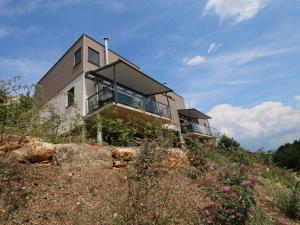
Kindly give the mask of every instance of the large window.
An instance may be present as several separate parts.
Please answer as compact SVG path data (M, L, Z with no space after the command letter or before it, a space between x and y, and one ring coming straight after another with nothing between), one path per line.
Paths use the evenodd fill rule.
M74 66L76 66L81 63L81 54L82 56L81 52L81 48L79 49L75 52L75 55Z
M99 52L98 52L93 49L89 47L88 50L88 60L89 62L99 66Z
M74 87L72 87L67 93L67 107L68 107L74 104Z

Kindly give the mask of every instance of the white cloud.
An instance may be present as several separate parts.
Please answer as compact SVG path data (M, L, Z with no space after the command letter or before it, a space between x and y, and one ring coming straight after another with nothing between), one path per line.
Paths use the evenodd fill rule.
M13 36L22 37L22 38L27 35L36 34L40 32L41 30L40 28L33 25L26 27L0 27L0 39L2 38L6 38L10 36Z
M46 10L56 9L62 7L74 5L85 4L92 4L96 6L100 6L105 9L115 11L123 11L125 7L124 3L118 0L105 1L103 0L30 0L22 1L4 0L0 0L0 17L12 16L16 16L29 13L39 9Z
M239 107L228 104L217 105L211 109L208 113L212 118L211 122L219 131L228 135L234 137L247 147L251 148L255 150L260 147L274 148L278 147L278 145L288 141L292 141L299 138L300 128L300 111L294 109L289 106L285 106L280 102L265 102L250 108ZM280 142L277 140L284 140L284 142Z
M294 96L294 98L296 101L300 101L300 95L298 96Z
M222 44L211 43L208 48L208 53L214 52L215 51L220 47L221 47Z
M296 50L293 48L275 48L271 49L265 48L266 49L260 48L253 48L255 49L251 49L243 51L230 53L222 55L215 57L210 60L214 65L215 67L215 64L236 65L243 65L252 61L256 59L261 58L287 53L291 52Z
M271 1L272 0L208 0L205 7L204 14L212 10L213 11L219 16L221 21L222 21L227 18L231 18L235 20L236 23L240 22L253 18L257 13L268 5Z
M23 81L36 82L38 78L45 74L50 67L50 62L41 60L34 60L27 58L7 58L3 57L1 58L0 59L0 70L1 72L0 77L4 77L21 76L25 79Z
M206 61L205 57L197 55L198 56L196 56L189 58L185 58L182 60L184 64L185 64L189 66L193 66L201 64L206 62Z

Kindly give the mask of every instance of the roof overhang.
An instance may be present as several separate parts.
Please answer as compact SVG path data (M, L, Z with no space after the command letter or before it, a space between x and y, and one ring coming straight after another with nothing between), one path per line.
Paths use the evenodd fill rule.
M199 111L194 108L190 108L192 109L179 109L178 112L179 114L192 119L210 119L212 118L207 115Z
M92 78L89 76L95 76L95 78L103 78L112 82L116 81L116 83L135 91L139 93L147 96L152 95L163 93L171 92L172 90L163 84L162 84L124 61L120 59L117 61L112 63L98 69L88 72L88 78Z

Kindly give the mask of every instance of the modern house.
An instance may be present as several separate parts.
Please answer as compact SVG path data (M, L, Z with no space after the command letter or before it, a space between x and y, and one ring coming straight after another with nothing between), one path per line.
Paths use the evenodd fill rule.
M108 39L104 38L104 45L88 36L83 34L41 79L38 84L43 90L45 94L44 101L53 103L64 116L74 116L76 112L80 114L83 126L85 121L92 116L108 115L113 117L126 119L133 118L137 118L143 120L157 120L167 129L172 129L180 134L197 137L206 138L212 138L214 134L208 122L209 117L195 109L186 109L184 99L168 87L146 74L136 65L108 48ZM76 102L76 109L72 104ZM97 139L101 142L101 136Z

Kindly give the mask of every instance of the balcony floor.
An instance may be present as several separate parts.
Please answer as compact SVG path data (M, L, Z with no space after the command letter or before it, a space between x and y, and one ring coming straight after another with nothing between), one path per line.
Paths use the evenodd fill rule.
M197 138L205 140L208 140L213 138L213 136L205 134L194 132L189 132L182 134L187 137Z
M135 108L121 103L111 102L113 103L109 103L102 107L87 115L85 118L86 119L93 116L98 114L99 113L102 115L111 117L112 118L118 118L126 120L149 121L153 121L158 122L162 124L167 124L171 122L171 119L152 113L136 108Z

